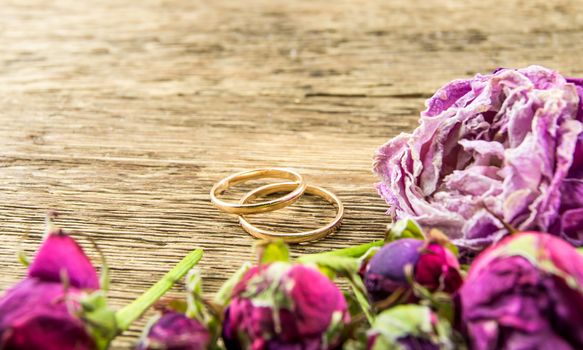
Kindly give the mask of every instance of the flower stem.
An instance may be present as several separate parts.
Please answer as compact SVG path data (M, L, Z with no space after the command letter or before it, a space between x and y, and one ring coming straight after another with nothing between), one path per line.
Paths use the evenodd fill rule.
M372 242L351 247L333 250L320 253L311 254L307 254L300 256L300 258L306 256L332 256L347 257L358 258L362 256L367 253L370 248L377 247L381 247L385 243L384 240L379 240Z
M161 279L140 296L132 302L116 312L116 319L118 328L120 332L127 330L132 323L136 320L150 307L160 298L178 281L183 278L188 271L196 265L201 258L203 253L202 249L198 249L191 252Z

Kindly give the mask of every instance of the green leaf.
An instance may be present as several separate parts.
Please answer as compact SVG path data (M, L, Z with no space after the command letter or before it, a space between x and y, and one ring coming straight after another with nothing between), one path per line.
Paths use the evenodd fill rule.
M332 282L337 276L337 275L335 271L325 266L317 266L318 269L322 274L326 275Z
M399 342L399 339L410 336L428 340L440 349L452 349L454 348L451 324L446 320L440 318L434 319L431 309L425 305L408 304L396 306L382 312L378 315L372 328L371 333L376 335L372 350L400 349L404 349L403 345ZM459 344L456 341L455 348L461 350L465 348L462 340Z
M202 279L200 269L195 267L189 271L187 275L185 280L186 288L188 292L187 299L187 308L186 315L191 318L194 318L203 322L206 323L208 317L206 317L205 312L205 306L202 300Z
M202 257L203 252L200 248L191 252L160 280L149 289L131 303L118 311L115 315L120 332L127 330L132 323L136 320L174 285L178 281L182 279L186 273L194 267Z
M300 257L300 259L305 256L335 256L346 257L359 258L366 254L371 248L379 247L383 246L385 242L382 240L378 240L380 241L375 241L368 243L346 248L339 249L313 254L305 254Z
M107 349L110 342L118 334L118 327L114 311L108 308L106 295L103 289L89 294L87 294L82 297L80 301L81 309L81 317L89 327L93 337L95 340L97 349Z
M421 227L412 219L406 219L404 220L400 220L391 225L388 230L387 234L386 241L389 242L400 239L407 238L411 238L423 240L426 238L422 231Z
M326 267L338 273L343 274L349 274L354 272L358 272L359 267L359 263L357 259L348 257L338 256L330 256L314 254L315 255L307 255L301 256L297 259L299 263L308 264L313 264Z
M380 313L376 318L372 328L374 332L380 334L384 338L390 342L396 342L397 339L407 336L421 336L432 333L431 311L428 307L412 304L406 304L393 307ZM376 342L374 349L376 349Z
M22 250L20 251L19 251L17 256L20 263L25 267L29 267L30 263L30 262L27 257L25 252Z
M357 273L353 273L347 277L352 290L359 305L363 313L367 319L370 325L374 322L374 318L371 306L368 299L366 289L363 282L361 278Z
M266 264L280 261L283 262L290 262L289 252L288 248L284 241L280 240L275 241L271 241L263 242L258 245L259 256L259 260L260 264Z
M176 312L186 314L186 313L188 309L188 303L184 300L173 299L169 301L168 301L166 305L165 306L169 309Z
M237 284L242 278L252 265L248 262L246 262L226 281L223 284L219 290L216 294L214 298L214 303L222 307L224 307L230 302L232 291Z

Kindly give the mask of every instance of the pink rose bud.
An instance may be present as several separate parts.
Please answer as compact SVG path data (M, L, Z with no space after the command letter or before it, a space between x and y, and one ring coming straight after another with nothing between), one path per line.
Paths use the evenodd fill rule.
M314 267L277 262L266 265L260 265L249 270L235 288L231 302L225 312L225 319L223 327L223 337L228 350L242 350L327 349L331 349L339 345L341 328L350 320L346 302L343 295L336 285Z
M392 242L386 245L375 254L367 265L364 276L364 282L372 301L379 301L386 298L398 289L410 289L410 285L406 273L406 267L411 266L414 281L427 288L431 291L441 290L450 293L455 292L463 282L460 274L458 261L452 252L438 243L428 243L419 239L403 238Z
M211 336L209 332L201 322L193 318L189 318L185 314L173 311L167 311L160 317L148 331L146 337L142 339L137 349L140 350L152 350L156 349L175 350L206 350L210 344Z
M560 350L575 349L583 349L583 256L565 241L546 233L526 232L507 237L498 244L489 248L479 255L470 268L466 281L459 293L461 305L461 320L466 329L471 348L475 350L546 349Z
M0 300L0 349L9 349L81 350L95 348L95 342L88 328L78 314L81 310L80 301L85 293L99 289L99 280L94 268L81 248L71 237L67 236L59 229L48 234L28 272L28 276L5 293Z

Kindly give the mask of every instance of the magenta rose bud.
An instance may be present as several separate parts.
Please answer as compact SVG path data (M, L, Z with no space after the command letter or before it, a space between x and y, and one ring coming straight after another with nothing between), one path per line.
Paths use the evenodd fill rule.
M234 289L231 301L225 312L225 320L223 326L223 337L228 350L242 350L331 349L340 344L340 333L343 327L349 320L347 305L343 295L336 285L314 267L302 265L294 265L282 262L276 262L266 265L260 265L249 270Z
M58 230L49 234L41 246L35 259L28 272L28 277L7 291L0 300L0 349L48 349L63 350L74 349L79 350L95 348L95 343L87 327L79 316L81 296L86 292L94 291L99 288L99 281L95 270L79 245L70 237Z
M454 254L448 249L437 243L428 243L424 241L410 238L404 238L392 242L386 245L375 254L367 265L364 276L364 282L370 297L374 301L379 301L386 298L398 289L407 289L411 287L406 274L406 267L411 265L414 281L427 288L431 291L441 290L450 293L455 292L463 282L459 269L459 264Z
M211 336L208 330L200 321L188 317L182 313L172 311L168 311L161 316L148 331L146 337L142 339L137 349L142 350L164 349L167 350L204 350L208 348L211 340Z
M583 257L567 242L546 233L527 232L508 237L482 253L471 266L466 282L460 290L461 316L472 349L478 350L499 349L552 349L556 350L583 349Z
M393 219L411 218L422 225L434 227L444 232L457 246L480 249L496 241L509 232L498 218L521 231L535 230L558 235L577 245L583 245L583 135L582 80L565 78L557 72L538 66L531 66L521 69L498 69L493 74L477 75L470 79L454 80L438 90L426 103L427 109L421 113L420 124L411 134L401 134L382 146L376 154L374 170L381 180L377 185L378 193L388 202Z

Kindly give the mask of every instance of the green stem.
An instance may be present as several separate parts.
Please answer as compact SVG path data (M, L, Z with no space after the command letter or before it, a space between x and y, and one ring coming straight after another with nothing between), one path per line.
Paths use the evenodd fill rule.
M312 254L306 254L299 257L301 258L307 256L334 256L347 257L358 258L364 255L370 248L377 247L381 247L385 243L382 239L378 241L375 241L368 243L346 248L333 250L320 253Z
M136 320L171 288L175 283L183 278L187 272L195 266L201 258L203 253L202 249L198 249L191 252L160 280L140 296L132 302L116 312L116 319L118 328L120 332L127 330L132 323Z

